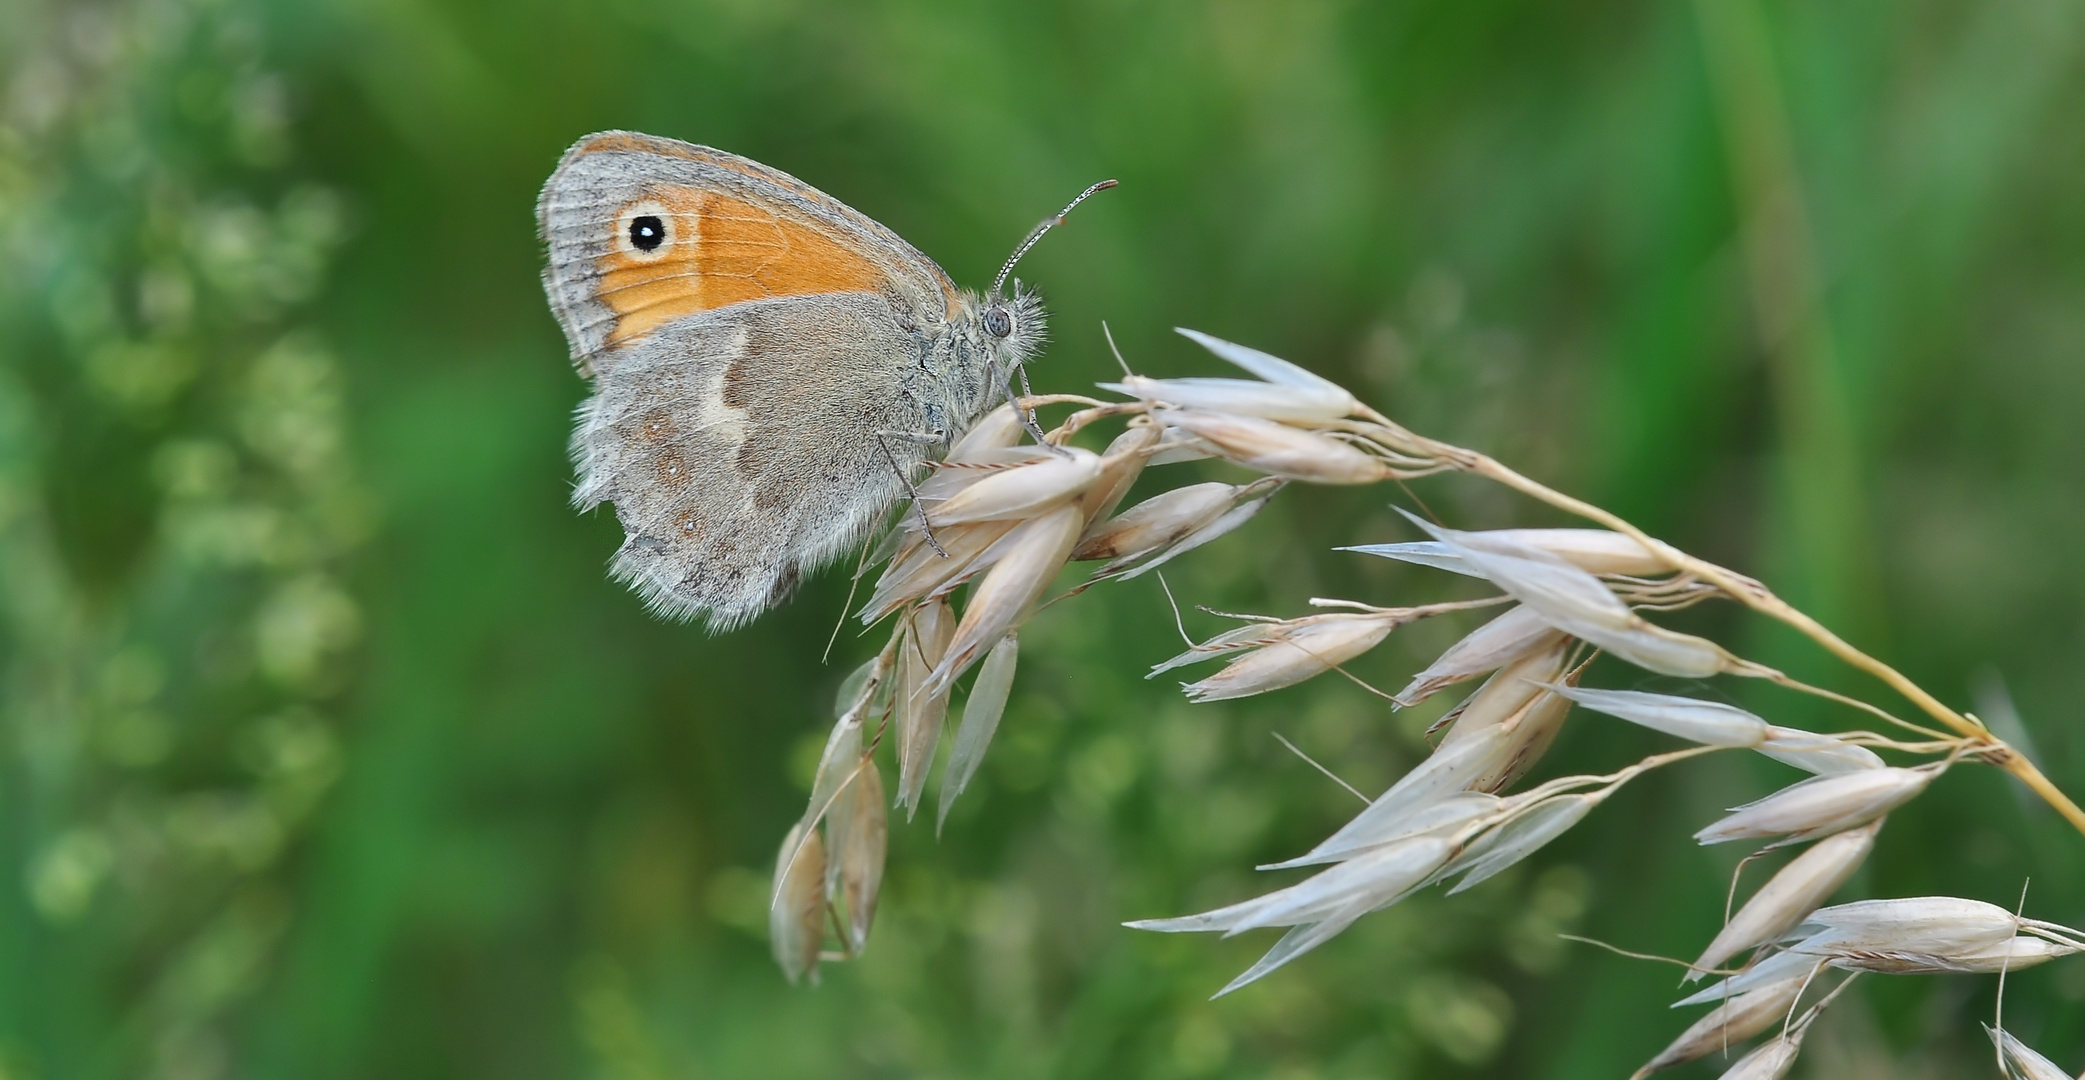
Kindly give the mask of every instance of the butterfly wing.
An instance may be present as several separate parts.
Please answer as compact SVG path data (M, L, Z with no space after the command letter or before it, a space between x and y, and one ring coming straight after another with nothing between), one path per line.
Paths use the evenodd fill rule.
M838 293L884 293L925 325L942 324L959 306L958 290L932 261L875 221L776 169L712 148L628 132L605 132L583 138L568 151L538 197L538 226L550 252L544 280L551 305L567 335L575 362L587 371L611 361L614 349L679 318L753 300ZM652 246L632 228L648 217L662 233Z
M921 460L919 445L878 438L877 431L926 431L931 424L922 364L959 297L933 263L874 222L782 173L720 151L623 132L582 139L549 180L539 203L540 225L551 252L545 287L580 368L594 376L594 396L582 406L572 448L580 479L573 499L584 508L611 501L627 533L613 569L662 613L728 628L748 620L784 596L799 577L862 540L903 488L898 469Z

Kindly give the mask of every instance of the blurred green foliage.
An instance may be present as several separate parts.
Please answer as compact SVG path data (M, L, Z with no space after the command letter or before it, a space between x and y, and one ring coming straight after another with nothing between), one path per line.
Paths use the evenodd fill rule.
M1244 702L1193 707L1139 673L1178 640L1155 580L1099 589L1038 619L999 743L938 841L925 822L894 826L890 883L867 956L791 990L765 956L763 899L775 845L799 811L838 679L878 642L847 637L819 663L846 584L836 572L754 627L723 639L652 620L602 573L617 527L567 510L567 416L583 392L538 289L533 195L566 144L618 126L716 144L793 172L887 223L976 286L1035 218L1101 175L1123 179L1023 265L1051 300L1057 344L1034 372L1043 389L1076 390L1110 373L1099 320L1152 375L1212 368L1166 327L1187 323L1307 363L1416 429L1489 451L1708 556L1763 574L1945 697L1993 714L2008 689L2052 778L2085 791L2073 719L2084 694L2085 484L2085 25L2066 0L1658 4L721 2L15 0L0 22L0 1077L669 1076L1615 1077L1674 1034L1670 970L1565 944L1564 929L1663 954L1692 954L1715 926L1734 852L1695 850L1685 836L1719 808L1787 780L1772 764L1709 760L1642 782L1529 867L1452 902L1422 896L1237 996L1204 1001L1268 943L1134 934L1115 924L1246 896L1253 863L1294 854L1351 814L1353 799L1278 746L1278 731L1367 791L1414 761L1426 723L1335 679ZM1987 772L1960 770L1893 821L1856 887L1869 896L1948 892L2008 903L2031 873L2033 914L2085 919L2080 839ZM1454 583L1327 549L1405 535L1376 491L1290 490L1245 531L1173 564L1183 602L1294 615L1313 594L1388 602L1447 595ZM1991 980L1875 980L1812 1039L1807 1076L1954 1076L1982 1069ZM2085 969L2073 960L2012 980L2007 1025L2057 1060L2079 1064ZM1552 521L1495 491L1444 480L1417 493L1463 528ZM1564 734L1553 768L1613 768L1657 744L1585 717ZM1723 610L1687 620L1809 678L1835 678L1813 653ZM1390 684L1451 639L1448 625L1407 630L1355 669Z

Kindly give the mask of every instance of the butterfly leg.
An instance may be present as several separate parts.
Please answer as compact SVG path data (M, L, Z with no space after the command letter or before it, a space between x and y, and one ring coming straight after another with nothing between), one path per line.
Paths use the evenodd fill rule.
M899 464L891 448L890 439L930 446L944 445L947 441L947 433L925 433L878 430L875 433L889 463L905 486L913 508L919 517L922 534L927 544L941 557L947 558L948 554L932 533L931 525L918 490L911 477Z
M1021 409L1019 405L1023 398L1032 395L1028 387L1028 380L1025 368L1018 364L1011 370L1001 370L996 361L988 358L987 363L994 380L999 383L1010 406L1014 408L1018 417L1029 434L1036 443L1060 457L1068 456L1068 451L1047 442L1044 434L1040 428L1034 411ZM1018 372L1022 386L1020 394L1015 391L1014 375Z

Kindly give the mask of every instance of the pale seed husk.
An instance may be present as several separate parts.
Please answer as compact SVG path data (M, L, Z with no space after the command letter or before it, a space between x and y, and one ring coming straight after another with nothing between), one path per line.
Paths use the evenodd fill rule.
M1557 691L1589 709L1702 745L1728 747L1758 747L1765 742L1770 727L1763 719L1733 706L1674 695L1581 688L1561 688Z
M1466 790L1474 781L1503 762L1503 754L1511 748L1511 731L1492 725L1455 744L1443 746L1401 778L1344 827L1306 854L1315 856L1359 846L1417 812L1449 796Z
M2078 944L2012 932L1989 913L1961 907L1976 903L1949 898L1915 898L1905 901L1866 901L1861 904L1903 903L1901 912L1875 908L1867 919L1839 926L1804 925L1805 936L1784 950L1756 961L1740 973L1713 984L1676 1002L1674 1007L1711 1002L1792 977L1806 976L1824 967L1884 974L1989 973L2020 970L2081 951ZM2012 925L2030 933L2038 931L2034 920L2018 920ZM1817 915L1837 919L1829 908Z
M907 604L955 586L979 569L978 562L1020 523L1013 521L997 521L934 530L941 552L922 542L900 553L881 576L860 617L865 624L873 624Z
M982 450L966 459L947 458L935 463L933 473L915 487L923 502L934 503L945 501L978 484L1055 458L1049 449L1031 445ZM908 515L901 523L903 528L916 532L919 524L916 515Z
M1563 834L1583 819L1605 797L1597 793L1575 793L1544 799L1481 836L1440 872L1443 878L1463 872L1464 878L1450 891L1451 895L1468 889L1512 866Z
M995 473L928 507L927 520L936 528L987 521L1028 519L1084 493L1101 474L1101 456L1080 448L1066 448L1033 462Z
M1242 698L1282 688L1313 678L1374 648L1409 617L1399 614L1377 613L1341 613L1258 625L1261 634L1224 651L1206 651L1196 660L1225 655L1237 657L1218 673L1184 687L1189 701L1202 702Z
M1004 554L986 571L971 594L945 656L924 685L926 693L940 693L990 647L1006 636L1046 589L1067 560L1083 524L1078 505L1067 504L1022 524L1007 536Z
M1559 640L1542 652L1530 654L1497 671L1468 698L1458 710L1456 718L1443 740L1443 745L1451 745L1487 728L1497 726L1522 713L1531 704L1551 692L1544 687L1560 676L1566 657L1566 643Z
M1018 638L1011 634L994 646L981 666L965 704L953 747L943 772L938 801L937 833L955 800L966 789L995 733L1006 707L1018 660Z
M1156 408L1152 415L1167 425L1188 432L1212 446L1226 459L1268 475L1316 483L1353 485L1378 482L1390 476L1389 467L1379 459L1340 440L1255 417L1197 409Z
M1765 741L1757 748L1760 753L1779 761L1818 775L1831 775L1885 767L1886 763L1874 752L1863 746L1846 742L1829 735L1770 725Z
M1657 1071L1687 1063L1723 1051L1773 1026L1783 1024L1809 980L1799 975L1724 1000L1713 1010L1696 1021L1655 1057L1632 1075L1631 1080L1639 1080Z
M1635 613L1597 577L1553 554L1479 533L1464 533L1441 528L1407 513L1406 517L1441 541L1486 578L1536 612L1557 629L1587 641L1631 663L1664 674L1700 678L1739 666L1712 641L1659 628Z
M1729 921L1696 962L1687 979L1693 982L1740 952L1778 938L1803 922L1851 876L1871 851L1883 821L1878 821L1821 839L1769 879Z
M1497 792L1508 789L1531 770L1543 757L1558 736L1570 710L1570 701L1554 693L1544 692L1503 723L1512 733L1511 742L1502 753L1503 763L1494 770L1481 775L1472 785L1475 790Z
M806 976L816 982L818 961L823 943L825 920L825 844L816 829L807 832L802 824L793 827L784 840L778 860L769 916L772 953L791 984Z
M1247 380L1207 377L1160 379L1131 374L1118 383L1101 383L1100 387L1157 405L1202 409L1279 421L1313 422L1337 419L1351 413L1355 400L1341 389L1330 393Z
M2029 1047L2009 1032L1984 1024L1984 1029L1998 1051L2009 1080L2073 1080L2068 1073L2044 1056Z
M1510 529L1477 531L1465 534L1534 549L1552 555L1594 574L1649 577L1672 572L1676 564L1652 553L1629 536L1605 530L1585 529ZM1415 542L1353 546L1339 549L1360 552L1478 577L1484 576L1481 571L1458 554L1453 546L1439 541Z
M1417 675L1394 698L1402 706L1416 705L1442 689L1497 670L1526 657L1563 643L1566 635L1548 625L1538 614L1522 605L1516 605L1467 634Z
M885 865L888 829L885 791L879 768L872 759L864 758L852 783L838 796L826 823L830 864L827 898L838 901L846 914L845 926L850 954L859 954L864 947L875 912Z
M1103 565L1095 574L1095 578L1118 578L1126 581L1157 569L1172 560L1233 531L1248 522L1264 508L1269 500L1287 481L1270 477L1236 488L1232 494L1232 508L1181 537L1143 554L1119 557Z
M1220 358L1273 385L1310 392L1326 402L1326 419L1348 416L1359 409L1359 404L1344 388L1298 365L1267 353L1190 329L1176 327L1176 332L1199 344Z
M1484 821L1500 816L1505 801L1495 795L1478 791L1465 791L1449 795L1399 818L1379 820L1379 828L1349 833L1339 847L1325 847L1306 855L1282 862L1257 866L1259 870L1275 870L1342 861L1379 846L1422 835L1453 836L1464 832Z
M1787 835L1791 843L1860 826L1882 816L1924 790L1937 773L1932 769L1881 768L1813 777L1754 802L1738 807L1727 817L1695 833L1696 840L1705 845L1733 840Z
M1219 482L1209 482L1169 490L1139 503L1111 519L1093 526L1079 543L1072 556L1074 560L1135 559L1179 540L1233 508L1238 486Z
M1719 1080L1781 1080L1788 1075L1799 1053L1802 1029L1798 1027L1785 1036L1778 1036L1749 1053L1721 1075Z
M1140 476L1163 433L1159 425L1139 421L1130 425L1112 441L1102 456L1100 475L1081 497L1081 510L1089 532L1116 509Z
M987 451L1009 448L1015 446L1025 433L1025 426L1021 417L1010 404L1003 404L987 413L972 425L950 450L943 460L955 462L967 462L981 460Z
M918 808L920 795L945 723L949 701L947 691L930 695L921 691L932 669L942 660L957 623L954 613L945 598L924 603L913 611L898 661L899 678L895 693L900 784L896 802L906 807L908 821Z
M1236 904L1194 915L1126 923L1131 928L1164 932L1222 932L1229 936L1262 927L1299 925L1328 919L1355 902L1367 902L1369 911L1391 903L1429 879L1456 852L1453 842L1437 836L1421 836L1372 848L1294 885Z

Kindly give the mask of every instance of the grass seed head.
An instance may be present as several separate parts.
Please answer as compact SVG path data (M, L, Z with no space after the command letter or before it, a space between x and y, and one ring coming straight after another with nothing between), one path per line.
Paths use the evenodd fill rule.
M1729 655L1711 641L1655 627L1633 611L1598 578L1558 556L1527 545L1484 533L1465 533L1441 528L1407 513L1406 517L1434 536L1484 577L1535 611L1557 629L1590 642L1634 664L1662 674L1686 677L1705 677L1731 667Z
M1507 790L1536 765L1555 741L1570 710L1571 701L1555 693L1544 691L1503 724L1513 733L1511 742L1502 755L1505 762L1495 770L1481 775L1472 785L1477 790L1495 792Z
M1314 856L1357 847L1443 800L1467 790L1480 777L1502 765L1512 747L1512 733L1501 726L1491 726L1459 742L1442 746L1383 793L1358 815L1308 854Z
M1154 570L1175 558L1223 536L1247 523L1264 508L1269 500L1288 481L1269 477L1232 489L1231 508L1179 538L1142 555L1121 557L1104 564L1095 574L1096 578L1117 577L1128 580Z
M1154 410L1153 416L1165 424L1200 438L1228 460L1269 475L1316 483L1349 485L1371 483L1386 479L1391 473L1385 462L1343 441L1257 417L1197 409L1162 408Z
M1775 939L1798 926L1852 875L1871 851L1882 823L1880 819L1867 825L1821 839L1769 879L1729 921L1698 959L1687 979L1693 982L1740 952Z
M1089 531L1114 511L1142 473L1162 435L1162 429L1152 423L1133 423L1112 441L1102 456L1100 475L1081 497L1081 506Z
M1765 742L1770 727L1763 719L1733 706L1679 696L1653 693L1557 687L1557 691L1589 709L1702 745L1728 747L1759 747Z
M1173 489L1139 503L1112 518L1091 527L1073 553L1074 560L1134 559L1173 544L1232 509L1240 486L1217 482L1209 482Z
M2009 910L1990 903L1963 898L1938 896L1862 900L1820 909L1805 918L1797 931L1806 936L1791 948L1812 953L1881 953L1895 951L1939 956L1966 955L1997 947L2018 935L2026 924Z
M1864 746L1846 742L1833 736L1797 729L1769 726L1765 741L1756 749L1768 757L1819 775L1828 775L1882 768L1887 764L1876 754Z
M1258 928L1316 922L1355 902L1368 902L1370 910L1388 904L1423 883L1453 856L1456 846L1442 837L1421 836L1373 848L1291 886L1236 904L1195 915L1127 923L1130 928L1162 932L1223 932L1228 936Z
M1704 845L1742 839L1789 836L1792 841L1830 834L1863 825L1883 815L1923 791L1937 773L1931 768L1904 768L1886 767L1810 778L1754 802L1738 807L1727 817L1695 833L1695 840Z
M870 625L908 604L953 587L980 569L986 555L1020 523L1015 521L994 521L934 530L941 552L922 542L900 552L880 577L869 600L864 605L860 619Z
M1781 1080L1788 1075L1800 1051L1802 1028L1796 1028L1786 1035L1777 1036L1749 1053L1721 1075L1719 1080Z
M1037 463L1054 459L1055 455L1045 448L1029 445L981 450L966 460L945 459L936 463L933 473L917 485L916 490L923 501L932 502L944 501L981 482ZM917 516L907 515L901 524L904 529L916 532L919 526Z
M778 860L769 913L770 941L776 961L792 984L807 976L816 982L818 961L823 942L825 919L825 844L815 828L807 834L801 823L791 829L784 840Z
M1132 374L1119 383L1101 383L1100 387L1157 405L1207 410L1279 421L1320 422L1339 419L1352 411L1355 403L1351 395L1336 387L1327 391L1227 378L1204 378L1156 379Z
M1564 642L1566 636L1548 625L1536 612L1518 604L1467 634L1411 680L1394 698L1402 706L1416 705L1443 688L1489 673Z
M1741 995L1757 992L1790 980L1802 981L1815 978L1816 974L1831 965L1834 958L1791 951L1782 951L1753 962L1741 972L1720 980L1673 1003L1671 1007L1676 1008L1719 1002Z
M928 509L928 521L936 527L995 520L1027 519L1071 499L1087 490L1101 474L1102 458L1093 452L1074 447L1042 459L998 472L972 484Z
M1581 821L1605 797L1598 793L1574 793L1544 799L1517 813L1476 840L1442 872L1443 877L1463 872L1464 878L1451 890L1451 894L1464 891L1505 870L1565 833Z
M2071 1080L2071 1076L2047 1058L2027 1046L2011 1033L1989 1025L1983 1026L1998 1052L2000 1063L2008 1080Z
M1323 403L1324 419L1334 419L1350 415L1360 409L1359 403L1342 387L1300 366L1265 352L1185 328L1176 328L1176 332L1201 345L1220 358L1275 386L1311 392Z
M1676 1007L1704 1003L1747 992L1791 977L1808 977L1823 967L1884 974L1991 973L2019 970L2081 951L2074 930L2033 920L2023 920L1994 905L1948 896L1861 901L1814 912L1795 932L1800 936L1783 950L1756 961L1740 973L1713 984L1675 1003Z
M1443 745L1450 745L1524 714L1528 706L1545 696L1553 696L1545 686L1561 676L1566 657L1566 644L1559 639L1544 651L1526 656L1500 669L1466 699L1458 710L1454 721L1443 741Z
M1809 980L1798 975L1758 989L1728 998L1693 1024L1649 1062L1632 1075L1631 1080L1639 1080L1657 1071L1677 1066L1720 1052L1769 1028L1783 1023Z
M1892 951L1856 954L1834 959L1831 965L1842 969L1889 974L1933 974L1956 973L1992 974L2021 970L2080 952L2079 946L2022 935L1988 947L1941 953L1910 951Z
M1015 626L1063 567L1082 528L1083 519L1077 504L1067 504L1020 525L1005 537L1005 551L985 573L971 595L945 656L924 685L925 693L939 693Z
M938 802L937 831L945 819L954 801L967 786L991 741L1005 709L1016 669L1018 656L1018 637L1009 635L994 646L987 656L965 702L960 723L948 761L944 769Z
M1001 405L978 419L949 451L943 460L951 462L966 462L982 460L987 451L1010 448L1019 443L1026 430L1021 417L1010 403Z
M1218 651L1212 650L1197 659L1226 655L1237 657L1218 673L1183 687L1189 701L1204 702L1240 698L1283 688L1313 678L1374 648L1408 618L1400 614L1379 613L1353 614L1342 613L1257 625L1263 636Z
M1511 529L1482 531L1464 534L1546 553L1596 575L1610 574L1645 578L1672 572L1673 565L1626 535L1605 530L1585 529ZM1341 549L1371 554L1476 577L1485 575L1458 553L1453 546L1439 541L1412 542L1358 546Z
M1505 801L1495 795L1479 791L1465 791L1448 796L1399 818L1378 818L1372 828L1346 833L1339 845L1322 844L1310 854L1282 862L1260 866L1259 870L1274 870L1344 861L1373 848L1423 835L1451 837L1469 831L1471 827L1501 816Z
M829 861L826 898L839 902L846 913L845 928L849 954L858 954L864 947L874 916L885 864L888 826L885 792L879 769L872 758L864 758L853 781L841 792L826 820Z
M897 753L901 772L897 803L906 807L908 820L918 808L919 798L947 716L948 693L928 694L921 692L925 681L944 656L957 620L945 597L925 603L913 610L897 662L897 681L895 689Z

